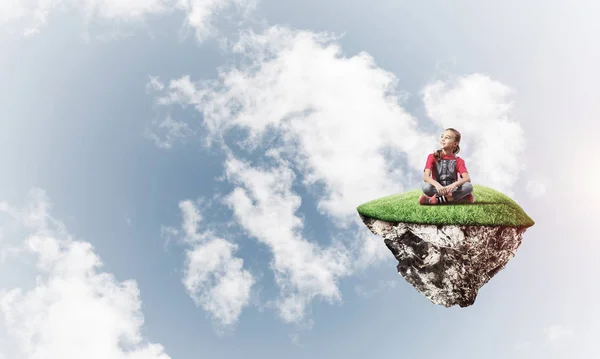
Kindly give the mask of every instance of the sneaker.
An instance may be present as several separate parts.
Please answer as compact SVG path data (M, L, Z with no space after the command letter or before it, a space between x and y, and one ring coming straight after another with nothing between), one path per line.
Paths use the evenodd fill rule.
M450 203L447 198L448 197L442 196L438 194L431 197L429 197L428 201L430 205L443 204L445 204Z
M420 205L424 205L428 203L428 197L423 194L421 194L419 198L419 203Z
M460 202L468 203L470 204L474 203L474 196L472 194L468 194L468 195L461 199L460 198Z

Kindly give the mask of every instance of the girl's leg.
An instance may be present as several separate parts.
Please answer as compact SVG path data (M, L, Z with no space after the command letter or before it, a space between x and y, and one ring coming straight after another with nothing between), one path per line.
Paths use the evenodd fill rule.
M437 194L437 190L434 186L429 183L425 182L422 186L422 190L424 194L430 197L435 195Z
M446 203L452 201L452 198L447 194L443 196L439 194L436 188L432 185L428 183L424 183L422 186L422 190L427 197L421 195L419 199L419 204L431 204Z
M430 198L437 195L437 189L432 185L426 182L422 184L422 190L424 194L425 195L422 194L419 198L419 204L423 205L428 204L429 204L429 198Z
M465 182L467 183L464 183L460 186L456 188L452 191L452 196L454 200L458 200L462 199L472 193L473 189L473 185L469 182Z

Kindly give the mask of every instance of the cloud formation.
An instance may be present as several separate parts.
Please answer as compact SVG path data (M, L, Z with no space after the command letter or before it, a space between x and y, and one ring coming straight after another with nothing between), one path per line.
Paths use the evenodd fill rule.
M273 255L272 268L281 291L278 307L280 315L286 322L304 319L305 309L312 299L341 300L337 282L363 266L388 257L387 249L370 234L350 229L352 224L362 227L356 214L357 205L372 199L420 187L425 158L438 146L439 133L446 127L456 127L464 134L463 151L472 180L508 192L518 176L524 139L520 125L510 118L510 89L482 75L471 75L429 84L422 93L427 113L438 128L438 134L421 130L423 124L402 107L407 94L399 91L396 75L377 66L373 58L364 51L348 58L344 57L334 35L273 26L261 33L244 32L231 51L243 56L239 64L220 68L218 79L193 82L188 75L163 83L157 81L150 86L156 94L158 104L190 106L201 112L207 149L217 145L226 154L225 169L227 179L237 187L225 198L239 224L253 237L270 247ZM315 198L317 212L339 228L328 247L302 237L303 220L297 214L302 198L292 190L297 181ZM261 165L245 161L233 154L234 145L249 154L263 153ZM226 143L225 134L234 130L245 133L241 142Z
M226 163L226 171L228 179L237 185L236 189L223 200L231 207L239 224L247 230L248 234L271 248L273 256L271 264L275 275L275 280L280 289L280 297L276 302L281 318L288 322L295 322L304 319L305 309L312 299L319 297L330 301L341 300L341 295L336 284L340 277L349 274L350 270L348 256L344 247L335 245L324 248L303 238L300 233L304 222L296 214L301 201L299 196L293 193L292 188L294 176L288 165L284 163L269 169L254 168L234 158L229 158Z
M72 240L62 224L49 216L50 204L44 192L40 189L31 191L28 206L21 210L3 203L1 214L10 216L12 222L30 233L21 244L24 250L21 258L23 263L28 263L26 257L27 253L34 258L35 267L27 269L37 271L37 279L32 287L30 283L14 288L7 288L3 282L0 288L0 334L0 357L13 358L50 358L73 359L78 358L127 359L169 359L161 344L149 343L140 335L143 319L139 290L134 280L119 282L112 274L100 271L102 263L89 243Z
M197 40L203 40L215 34L219 33L218 29L212 24L212 18L218 14L232 7L236 9L241 14L242 19L247 17L256 7L258 0L178 0L177 7L187 12L186 25L194 29Z
M145 135L146 137L154 142L157 147L164 149L168 149L172 148L175 142L183 140L194 133L186 122L173 120L171 116L167 116L161 121L154 120L150 127L146 130Z
M514 196L512 188L518 179L520 172L525 169L524 163L525 137L521 124L510 116L514 104L509 97L513 92L510 88L481 74L474 74L445 81L438 80L426 86L422 91L423 99L428 116L441 128L455 127L462 135L460 156L465 158L470 175L475 173L474 182L481 183L503 192L510 196Z
M222 238L217 237L209 230L201 232L200 227L202 216L197 206L191 200L184 200L179 205L183 219L180 230L168 227L164 230L172 236L182 235L185 243L191 247L186 252L186 258L183 283L188 293L195 303L211 314L216 325L223 327L227 327L236 323L243 309L249 303L251 289L255 282L254 276L247 270L243 269L243 260L234 256L238 246Z
M89 24L98 20L116 21L122 23L143 23L149 16L170 14L176 11L183 11L186 15L185 25L194 29L197 39L203 40L218 33L217 29L212 25L215 16L230 8L234 8L246 18L256 6L256 0L3 0L0 4L0 25L14 24L18 32L22 32L26 36L38 33L43 27L47 26L50 20L62 13L67 13L73 11L80 13L85 24Z

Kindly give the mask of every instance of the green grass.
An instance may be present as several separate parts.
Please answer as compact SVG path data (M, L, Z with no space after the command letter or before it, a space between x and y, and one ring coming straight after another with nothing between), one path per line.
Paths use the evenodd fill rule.
M420 205L417 200L422 192L420 188L413 191L388 196L365 203L357 207L357 211L364 216L386 221L423 224L450 225L483 225L494 226L527 227L533 226L534 222L515 201L503 194L491 188L479 185L474 185L473 194L476 202L472 204L460 203L452 203L437 205Z

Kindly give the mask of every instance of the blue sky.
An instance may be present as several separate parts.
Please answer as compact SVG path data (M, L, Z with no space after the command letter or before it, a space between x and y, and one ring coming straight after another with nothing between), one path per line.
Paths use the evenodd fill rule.
M598 358L599 312L595 298L600 294L594 222L599 198L594 179L600 174L591 164L600 113L595 94L600 48L589 36L599 30L591 15L599 6L593 3L492 1L476 5L469 2L317 2L153 0L130 2L120 0L29 2L0 1L0 159L3 169L0 185L0 358L234 358L376 357L521 358ZM432 304L397 274L392 253L360 221L354 208L371 199L419 188L426 155L438 147L438 135L449 126L462 131L461 153L474 183L493 187L513 197L535 221L513 261L480 290L475 306L448 309Z

